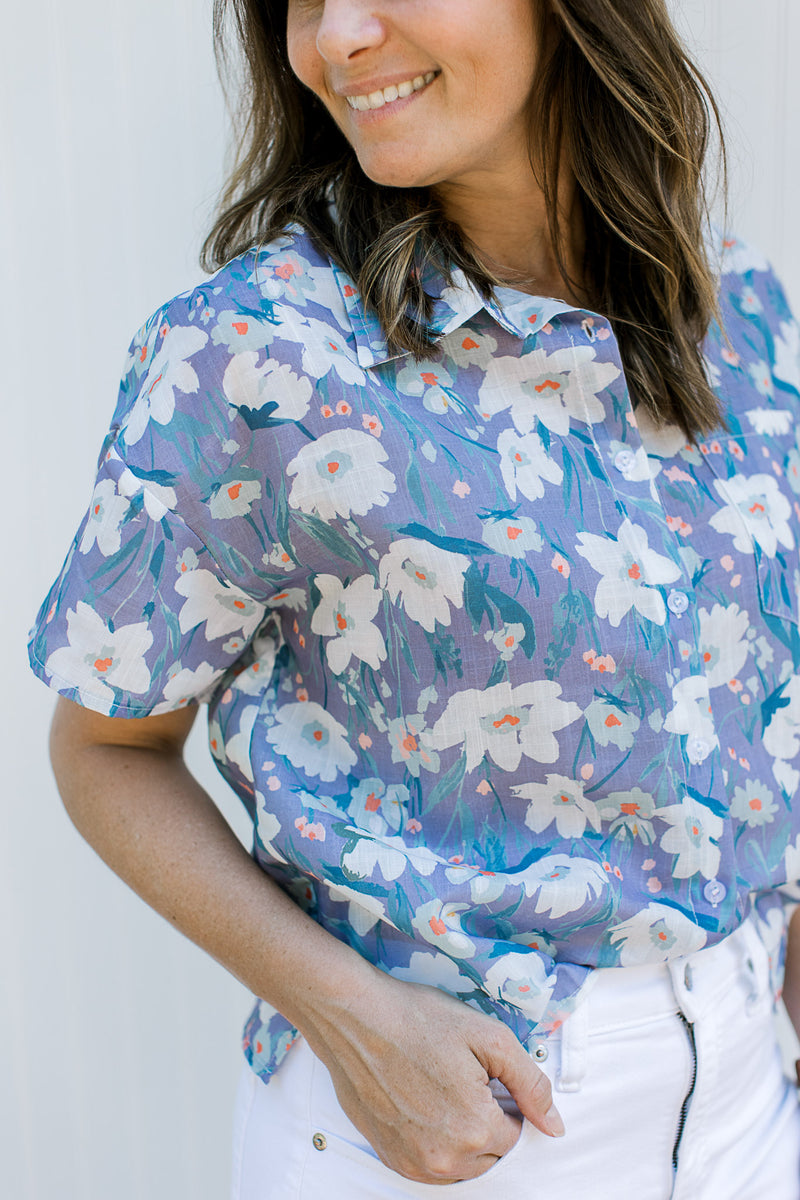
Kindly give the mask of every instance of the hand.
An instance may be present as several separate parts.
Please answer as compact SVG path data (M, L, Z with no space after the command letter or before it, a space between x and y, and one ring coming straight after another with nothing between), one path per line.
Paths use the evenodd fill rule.
M502 1080L523 1115L546 1135L561 1136L564 1124L552 1103L550 1083L505 1025L432 987L405 983L377 971L371 984L324 1033L324 1042L307 1032L312 1049L327 1065L343 1110L388 1167L410 1180L430 1184L445 1184L480 1176L513 1147L520 1134L520 1122L502 1111L488 1087L490 1078Z

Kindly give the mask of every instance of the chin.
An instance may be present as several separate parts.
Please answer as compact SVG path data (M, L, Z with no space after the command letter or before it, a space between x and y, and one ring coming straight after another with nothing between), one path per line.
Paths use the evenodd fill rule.
M362 171L373 182L382 186L394 188L422 188L429 187L440 181L439 175L429 169L424 169L421 164L402 163L398 157L384 156L357 155Z

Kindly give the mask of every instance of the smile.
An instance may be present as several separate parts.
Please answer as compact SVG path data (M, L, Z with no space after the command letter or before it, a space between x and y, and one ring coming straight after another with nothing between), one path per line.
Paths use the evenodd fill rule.
M352 109L360 111L374 110L400 99L406 98L412 94L419 91L433 81L438 72L432 71L423 75L419 75L409 80L364 95L346 96L347 102Z

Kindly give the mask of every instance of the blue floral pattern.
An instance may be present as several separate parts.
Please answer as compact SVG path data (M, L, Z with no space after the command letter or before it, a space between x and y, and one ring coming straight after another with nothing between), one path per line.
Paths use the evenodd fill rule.
M208 700L211 752L254 819L254 858L324 927L395 977L434 984L505 1021L524 1039L565 1019L592 967L661 962L717 942L755 909L772 948L781 942L783 886L800 879L800 815L791 808L800 780L800 470L798 328L767 262L734 238L723 247L721 301L726 335L713 327L705 344L709 374L727 412L727 428L695 447L674 427L658 428L631 407L614 330L600 315L505 289L486 302L458 275L452 287L427 277L441 343L425 362L392 353L352 282L296 228L275 244L240 256L202 286L173 300L148 322L133 342L89 510L31 636L32 667L52 688L100 713L131 718ZM267 1078L295 1036L286 1020L259 1001L245 1029L246 1052L256 1072Z

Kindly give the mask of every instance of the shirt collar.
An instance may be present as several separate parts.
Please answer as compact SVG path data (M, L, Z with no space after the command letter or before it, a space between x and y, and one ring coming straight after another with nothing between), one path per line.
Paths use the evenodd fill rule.
M494 298L486 300L459 269L453 269L451 286L447 286L439 273L429 267L423 278L425 290L433 299L432 325L438 336L443 336L462 326L482 309L489 313L506 331L523 339L536 334L553 318L561 313L575 311L575 307L560 299L533 296L505 287L496 287ZM359 365L367 369L406 355L408 352L390 350L379 322L374 313L365 309L356 285L348 275L334 264L333 272L352 326Z

